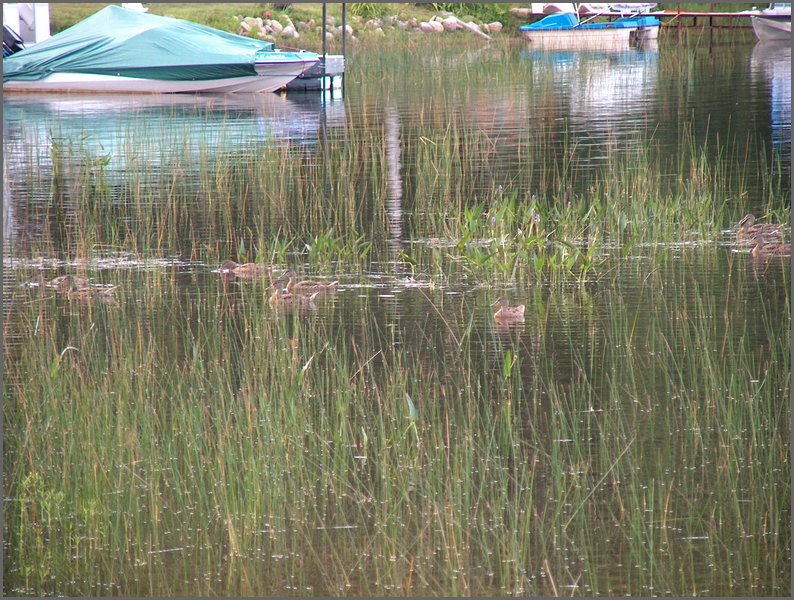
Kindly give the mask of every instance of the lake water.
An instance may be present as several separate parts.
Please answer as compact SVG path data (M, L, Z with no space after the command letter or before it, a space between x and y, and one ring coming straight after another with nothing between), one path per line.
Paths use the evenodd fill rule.
M445 47L413 43L350 55L344 95L130 97L93 95L7 95L3 96L5 365L5 590L6 594L474 595L790 595L790 258L756 259L734 240L736 223L745 212L788 225L791 183L791 47L744 44L689 48L670 44L621 52L536 52L519 43ZM216 269L225 258L266 261L277 275L292 265L302 277L339 281L335 290L310 302L272 308L266 281L221 277ZM82 303L42 284L60 274L84 275L95 285L117 285L115 299ZM502 323L492 317L499 295L526 306L524 320ZM528 232L525 208L538 215L537 232Z

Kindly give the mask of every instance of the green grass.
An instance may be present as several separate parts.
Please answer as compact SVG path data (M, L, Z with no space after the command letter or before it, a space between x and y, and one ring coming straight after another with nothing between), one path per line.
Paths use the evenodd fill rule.
M767 199L759 212L786 223L785 193L766 168L755 170L738 148L761 148L755 139L737 140L729 130L714 136L715 142L698 143L688 123L680 125L678 149L671 157L662 154L652 133L629 150L611 153L583 179L578 164L591 160L586 148L558 140L572 140L566 129L537 128L517 141L522 152L507 171L499 167L503 159L489 134L468 124L465 115L452 115L444 127L433 121L417 124L403 144L405 237L415 242L401 248L401 259L414 270L452 277L467 275L483 281L535 280L558 284L602 278L607 272L602 266L609 255L664 252L664 244L717 240L753 207L746 203L751 194ZM268 138L239 145L235 153L217 154L201 139L184 139L174 147L181 134L165 126L154 136L144 120L124 132L125 163L145 165L147 153L165 156L174 174L150 174L132 168L120 180L114 156L92 149L86 140L53 136L48 164L31 170L32 186L50 190L47 201L30 207L30 220L51 222L53 235L39 239L33 253L87 256L110 249L149 258L178 255L213 265L230 256L243 260L264 260L283 265L298 258L330 273L338 263L362 268L390 252L388 154L381 140L387 127L381 116L364 111L350 117L350 134L344 140L331 137L325 145L297 150ZM482 183L502 169L502 185L488 188Z
M150 589L164 593L417 595L479 593L577 594L786 594L788 573L789 373L788 338L780 323L791 310L785 294L763 300L755 310L731 312L725 321L712 319L729 305L760 297L744 269L727 292L702 285L685 270L663 263L650 276L631 266L620 277L657 305L650 314L611 286L591 297L584 291L545 291L528 304L529 337L503 337L476 323L469 307L443 306L446 316L463 311L453 325L434 317L424 333L384 326L384 315L367 299L345 298L344 309L361 315L350 331L264 309L263 289L255 284L229 295L213 276L202 283L202 294L188 296L167 274L130 275L126 289L148 290L113 307L69 305L56 298L15 303L13 322L21 343L6 349L6 536L12 549L6 574L24 594L142 593ZM721 565L720 576L703 576L704 559ZM613 572L616 552L626 569L621 578Z
M758 139L739 139L730 129L696 134L686 121L673 133L678 145L663 154L654 134L632 134L632 147L611 153L585 171L590 151L574 143L568 123L544 124L505 141L452 105L486 111L475 93L489 80L518 78L534 64L496 58L448 69L418 44L385 70L380 55L357 67L360 79L384 78L367 103L351 88L344 136L329 128L326 146L291 146L263 137L225 153L186 135L178 124L159 126L143 114L122 134L127 168L118 171L118 157L54 130L43 159L30 147L24 184L37 194L22 216L42 233L28 240L27 255L57 259L119 289L116 304L73 302L50 291L13 286L40 270L19 266L11 272L4 332L4 537L7 542L4 592L9 595L610 595L790 595L790 263L757 261L723 246L723 233L750 209L786 222L791 193L769 170ZM227 285L209 269L227 257L290 265L342 279L339 292L320 299L317 313L272 310L264 281ZM437 68L414 118L402 122L403 228L395 251L391 237L388 122L382 109L407 85L404 72L426 60ZM504 293L526 304L525 324L500 327L491 319L493 297ZM404 269L435 288L399 288L392 298L372 281ZM665 76L703 85L687 60L660 65ZM100 268L95 261L120 252L140 268ZM546 94L553 82L539 77L531 91ZM506 119L532 107L507 105ZM169 170L146 168L155 155ZM181 266L155 262L180 256Z

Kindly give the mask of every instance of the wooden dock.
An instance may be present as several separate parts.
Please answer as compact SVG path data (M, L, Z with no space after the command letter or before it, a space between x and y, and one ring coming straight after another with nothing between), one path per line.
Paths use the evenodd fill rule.
M689 27L717 29L752 29L750 17L758 13L746 12L700 12L681 10L668 10L654 11L642 14L659 18L664 27L674 27L678 28ZM715 19L722 20L715 23Z
M727 12L715 10L720 7L718 3L712 2L708 11L697 11L687 10L687 4L678 5L675 9L641 11L634 12L628 11L619 12L614 10L594 13L583 13L579 15L582 20L591 19L595 17L605 17L610 20L628 16L644 16L655 17L661 21L662 27L671 27L677 29L691 28L710 29L752 29L753 27L750 17L762 15L760 10L747 10L739 12ZM537 20L550 14L538 8L546 5L532 4L533 8L523 16Z

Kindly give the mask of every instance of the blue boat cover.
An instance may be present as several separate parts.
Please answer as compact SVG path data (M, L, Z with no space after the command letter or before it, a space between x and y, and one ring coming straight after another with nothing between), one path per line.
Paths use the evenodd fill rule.
M54 73L83 73L145 78L163 80L200 80L255 75L254 60L258 53L275 51L274 44L228 33L209 27L183 20L137 12L110 5L71 27L31 47L3 59L3 81L42 79Z
M567 12L565 13L555 13L545 16L540 20L533 23L520 26L518 30L543 30L550 29L554 30L563 29L571 29L578 25L578 16L574 13Z

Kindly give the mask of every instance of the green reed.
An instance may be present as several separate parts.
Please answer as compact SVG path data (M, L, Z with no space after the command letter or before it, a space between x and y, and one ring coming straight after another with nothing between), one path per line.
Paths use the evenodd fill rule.
M465 115L448 115L440 127L435 108L427 120L401 127L401 177L405 182L399 207L403 238L429 241L430 248L415 243L403 257L420 269L450 275L461 269L480 278L515 278L520 264L531 264L536 279L560 281L600 276L599 265L613 248L626 255L645 243L717 239L747 211L748 187L767 199L763 212L785 222L787 195L767 169L751 170L748 155L735 148L756 148L757 139L734 140L730 131L705 132L705 142L698 141L687 121L679 128L679 147L673 159L661 155L653 135L625 151L608 153L599 166L582 173L580 165L590 161L589 151L571 142L566 126L559 132L543 125L516 139L520 152L505 176L495 176L504 160L493 133L483 126L472 127ZM36 240L35 252L87 256L107 248L147 256L179 256L212 263L227 257L283 263L298 258L328 268L338 261L363 265L384 255L391 237L390 193L391 159L384 140L392 127L382 116L365 109L360 115L348 115L352 122L344 138L330 135L315 146L295 148L270 138L236 145L234 152L217 153L206 140L194 140L164 126L155 138L130 128L124 140L126 170L118 172L117 158L92 148L87 141L53 137L49 164L39 164L37 187L50 186L49 201L31 207L30 220L51 223L51 235ZM168 164L170 170L148 173L139 146Z
M389 325L389 317L368 298L329 298L327 308L360 314L344 329L268 307L263 282L229 290L220 280L209 280L197 296L165 272L125 276L148 280L114 306L71 302L27 291L14 306L19 343L6 351L6 536L12 549L7 572L24 593L175 593L298 594L619 593L779 593L788 587L787 494L790 369L787 336L778 323L791 310L786 296L765 298L749 318L726 308L763 296L746 280L724 295L661 262L650 272L620 274L644 282L638 292L656 302L654 311L624 299L617 287L539 290L528 302L528 337L476 325L477 308L439 294L416 299L425 313L441 315L429 329ZM719 578L702 579L703 560L723 565ZM751 275L736 265L730 275L744 280Z
M126 133L128 170L120 177L113 160L76 140L54 143L52 161L28 172L33 188L50 190L46 203L30 206L30 221L50 226L28 251L73 259L123 252L154 259L176 255L212 264L228 257L285 264L303 260L319 271L358 273L393 252L418 273L466 290L402 290L400 319L379 298L346 290L319 300L322 319L298 310L271 309L265 282L227 283L207 271L113 269L95 275L120 286L115 304L70 301L49 290L11 289L5 342L4 465L7 594L434 595L478 594L585 595L788 595L790 554L790 301L787 262L756 263L714 245L670 259L674 243L716 239L747 210L748 187L760 180L767 213L785 217L788 195L768 174L751 172L747 156L732 154L733 140L718 139L720 160L713 162L685 123L674 159L659 156L653 138L610 156L585 176L579 166L592 157L547 125L520 136L515 169L503 174L496 135L485 126L471 127L470 115L445 113L433 94L416 123L402 125L402 235L392 234L386 123L378 104L363 106L342 138L299 150L266 138L224 155L168 129L143 152L136 131ZM500 327L491 318L494 288L514 288L527 309L525 325ZM170 164L168 172L145 168L148 151ZM487 63L468 72L472 84L486 79ZM439 89L458 74L440 69Z

